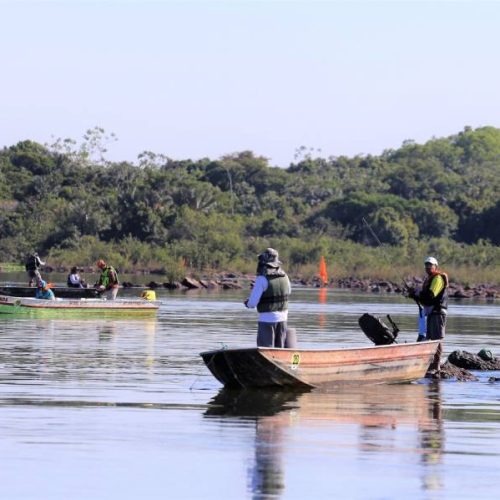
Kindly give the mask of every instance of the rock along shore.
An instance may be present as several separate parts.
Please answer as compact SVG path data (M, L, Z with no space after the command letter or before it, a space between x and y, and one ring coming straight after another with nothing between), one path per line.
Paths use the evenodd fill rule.
M237 275L233 273L225 273L209 279L197 279L190 277L185 277L182 281L174 282L163 282L151 281L145 285L151 289L164 288L173 290L206 289L238 289L250 287L256 276L248 275ZM349 277L329 281L327 288L352 290L370 293L391 293L400 294L404 292L403 283L396 283L386 280L364 279ZM494 299L500 298L500 286L486 283L482 283L471 285L463 285L450 281L450 298L463 299L479 298ZM292 284L296 286L306 286L321 287L318 279L307 280L300 278L291 278ZM420 286L423 280L419 277L414 277L406 281L414 286ZM123 287L132 287L139 286L129 282L123 282Z
M126 281L121 282L124 288L134 287L145 287L153 289L162 288L173 290L206 289L234 289L249 288L255 279L255 275L239 274L231 272L217 274L211 277L197 279L187 275L182 281L166 282L151 281L141 285ZM327 288L352 290L371 293L391 293L400 294L404 292L403 279L398 283L387 280L373 279L364 279L351 276L328 281ZM492 299L500 299L500 284L482 283L466 285L451 281L449 290L450 298L463 299L481 298ZM321 287L318 277L310 279L290 276L293 286ZM405 280L410 286L420 286L423 282L422 277L410 277ZM55 271L63 273L69 271L65 268L55 269L45 265L43 271L48 272ZM95 273L95 269L91 267L80 269L85 273ZM153 269L150 274L156 274Z

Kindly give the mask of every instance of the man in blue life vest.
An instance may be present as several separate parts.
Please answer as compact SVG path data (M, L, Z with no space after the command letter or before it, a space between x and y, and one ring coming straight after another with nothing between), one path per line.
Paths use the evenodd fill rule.
M423 311L426 318L426 335L425 340L442 340L445 336L445 329L447 316L448 298L448 289L449 283L447 274L438 269L438 262L436 258L429 256L424 260L425 270L427 276L422 286L421 290L409 289L408 297L414 299L423 306ZM440 359L442 352L442 343L438 348L435 356L429 368L429 372L439 372L440 366Z
M115 300L118 292L119 285L118 276L116 270L111 266L107 265L105 261L101 259L99 259L96 264L99 269L101 270L101 274L98 281L95 286L96 289L103 294L103 296L109 300Z
M48 286L46 281L42 280L38 281L37 286L35 293L35 297L38 299L55 300L55 296L53 292Z
M293 347L286 344L287 336L288 298L291 292L291 287L289 279L285 272L280 267L281 263L277 251L268 247L264 252L259 255L255 282L249 298L244 303L247 308L257 308L259 315L258 321L257 346L266 347Z

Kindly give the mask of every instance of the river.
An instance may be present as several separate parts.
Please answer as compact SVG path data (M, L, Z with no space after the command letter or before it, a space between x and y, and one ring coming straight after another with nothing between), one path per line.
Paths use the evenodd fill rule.
M414 384L352 387L342 390L297 394L272 391L224 391L204 366L198 352L223 347L254 346L257 316L241 304L249 291L156 292L161 305L157 319L24 319L6 316L0 317L0 374L1 476L0 499L187 499L406 498L497 498L500 485L500 384L487 381L499 372L479 373L480 382L422 381ZM382 316L388 313L400 324L402 341L416 339L416 306L396 295L360 294L337 290L295 289L290 304L289 324L297 329L300 347L362 346L370 344L357 325L357 318L366 311ZM500 355L500 302L452 302L445 346L445 356L456 348L476 352L485 347Z

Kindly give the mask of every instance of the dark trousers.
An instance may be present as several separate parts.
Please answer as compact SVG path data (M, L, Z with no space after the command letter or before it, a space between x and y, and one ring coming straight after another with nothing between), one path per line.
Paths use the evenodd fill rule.
M287 327L287 322L268 323L262 322L258 322L257 342L257 346L262 347L293 348L297 348L297 341L295 329Z
M431 313L427 318L427 329L426 340L443 340L445 336L445 331L446 321L447 317L446 314L435 313ZM443 349L442 346L442 341L438 347L436 353L430 366L428 370L439 370L440 365L440 361Z
M282 348L285 344L287 323L285 322L268 323L266 322L258 322L257 342L257 346L264 347L278 347Z
M40 281L42 281L42 278L40 273L38 269L34 270L30 270L26 272L28 272L29 282L28 287L37 286Z

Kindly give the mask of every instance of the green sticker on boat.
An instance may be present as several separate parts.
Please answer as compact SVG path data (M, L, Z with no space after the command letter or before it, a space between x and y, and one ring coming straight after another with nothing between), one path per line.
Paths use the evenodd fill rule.
M293 355L292 353L291 368L293 370L297 369L297 368L300 363L300 354L298 353L294 353Z

